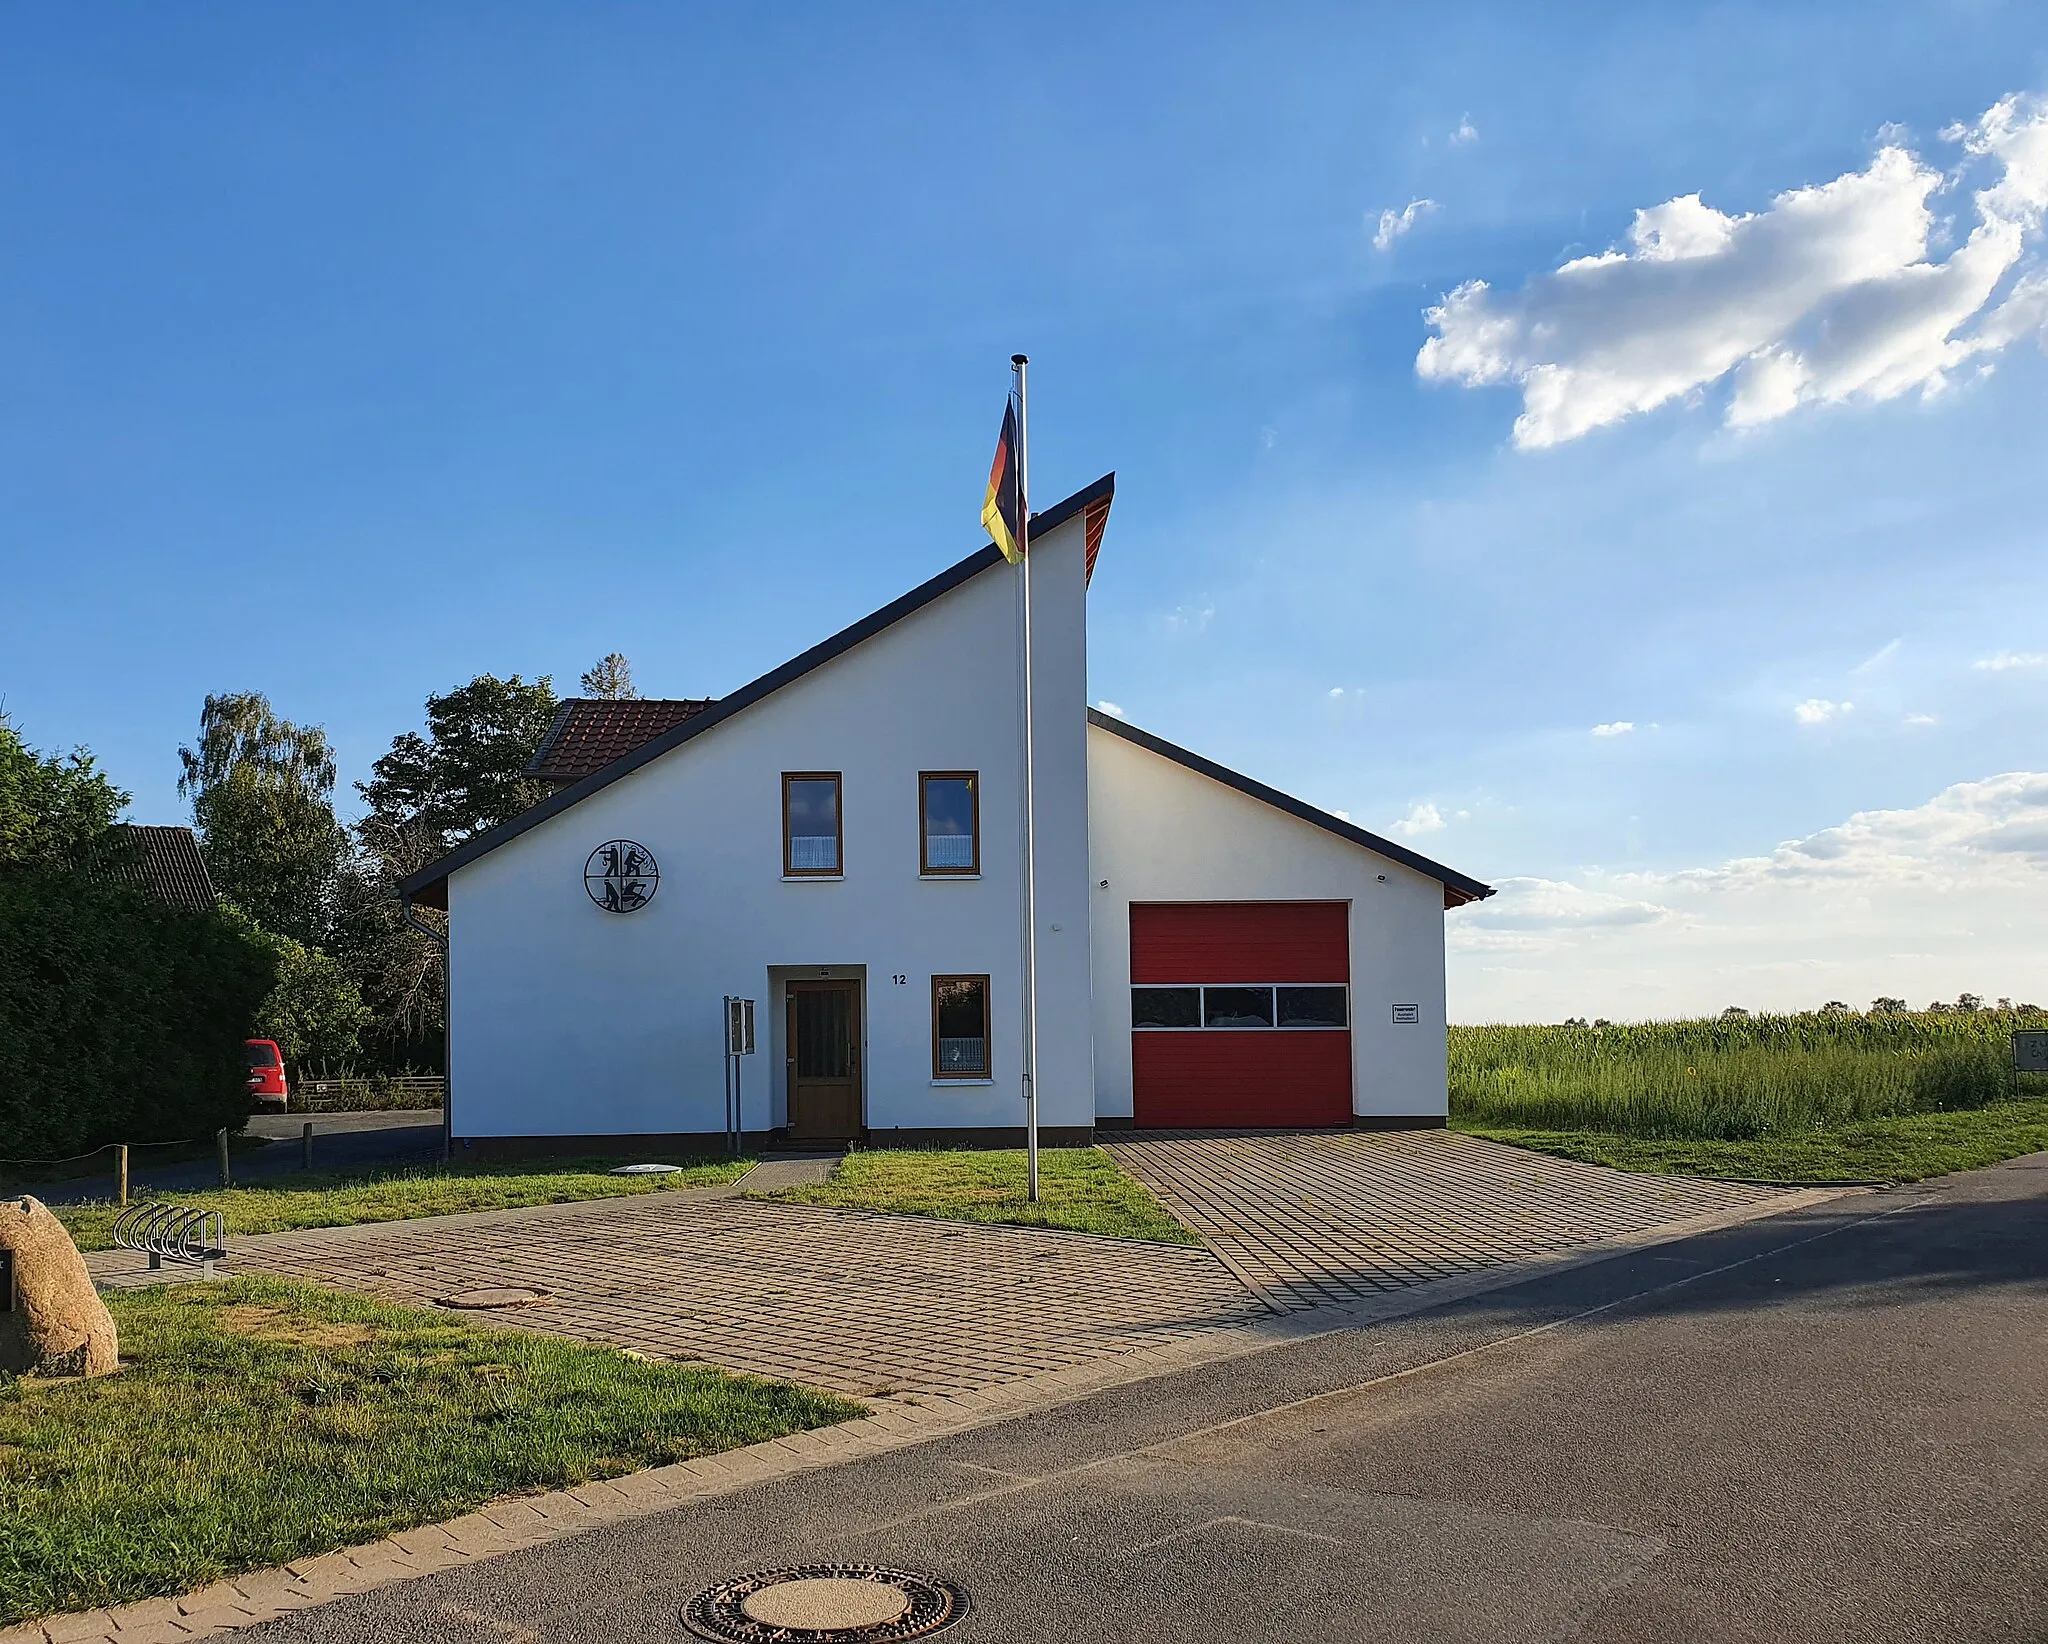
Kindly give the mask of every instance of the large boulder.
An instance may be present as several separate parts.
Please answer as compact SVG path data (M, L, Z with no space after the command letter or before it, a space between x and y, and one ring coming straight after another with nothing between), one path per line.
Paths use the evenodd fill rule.
M37 1199L26 1197L0 1203L0 1268L11 1267L11 1296L0 1287L0 1372L52 1376L98 1376L118 1368L116 1325L93 1284L85 1264L67 1230Z

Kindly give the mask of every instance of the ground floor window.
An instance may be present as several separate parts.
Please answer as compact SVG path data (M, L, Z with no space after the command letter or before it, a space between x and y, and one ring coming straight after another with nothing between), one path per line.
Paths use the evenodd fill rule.
M986 975L932 977L933 1050L933 1075L935 1079L986 1078L990 1076L989 981Z
M1327 1028L1342 1029L1348 1025L1348 989L1342 985L1233 985L1140 986L1132 988L1132 1024L1134 1029L1256 1028L1305 1029Z

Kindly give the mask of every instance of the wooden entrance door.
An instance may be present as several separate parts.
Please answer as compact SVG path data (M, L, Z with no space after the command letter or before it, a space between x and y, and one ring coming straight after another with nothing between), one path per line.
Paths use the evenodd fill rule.
M863 1127L857 984L847 980L787 983L786 1022L788 1125L793 1140L840 1141L858 1138Z

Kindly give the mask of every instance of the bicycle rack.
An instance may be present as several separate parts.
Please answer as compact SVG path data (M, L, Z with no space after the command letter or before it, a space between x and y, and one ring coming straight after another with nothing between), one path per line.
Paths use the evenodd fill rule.
M160 1270L166 1261L201 1266L205 1278L215 1277L215 1263L226 1258L224 1217L222 1213L155 1201L129 1207L118 1215L112 1228L115 1246L146 1253L150 1270Z

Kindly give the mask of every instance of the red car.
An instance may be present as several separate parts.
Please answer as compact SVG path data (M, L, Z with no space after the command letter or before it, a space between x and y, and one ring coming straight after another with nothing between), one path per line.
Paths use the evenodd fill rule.
M284 1110L288 1104L289 1089L279 1046L274 1040L250 1039L246 1043L249 1070L248 1089L259 1105Z

